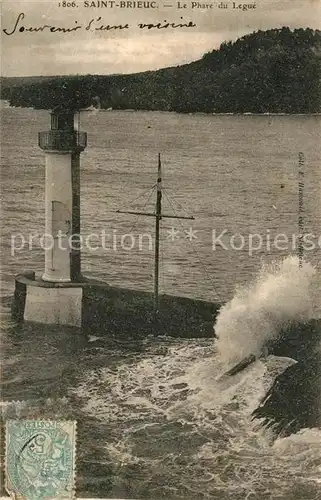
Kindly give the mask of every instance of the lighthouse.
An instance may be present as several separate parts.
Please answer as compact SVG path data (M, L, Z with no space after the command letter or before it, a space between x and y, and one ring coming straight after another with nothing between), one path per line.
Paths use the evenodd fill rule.
M45 153L45 268L42 277L42 281L61 283L80 281L81 275L80 234L80 154L85 149L87 142L87 133L79 131L79 113L71 109L57 108L51 112L51 127L49 131L39 132L39 146Z
M17 276L12 310L14 318L18 319L47 324L60 324L76 326L81 326L83 314L83 290L85 279L81 277L80 212L80 156L87 144L87 133L79 131L79 112L73 108L60 106L52 110L50 131L39 132L38 139L39 147L45 152L45 232L44 243L45 261L44 270L40 276L32 271Z

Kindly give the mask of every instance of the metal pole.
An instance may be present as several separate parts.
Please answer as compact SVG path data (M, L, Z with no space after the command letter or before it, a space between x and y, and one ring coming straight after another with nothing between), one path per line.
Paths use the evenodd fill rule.
M157 314L159 307L159 257L160 235L160 221L162 217L161 214L162 187L161 161L159 152L158 157L158 164L157 187L156 214L155 221L155 251L154 274L154 310Z

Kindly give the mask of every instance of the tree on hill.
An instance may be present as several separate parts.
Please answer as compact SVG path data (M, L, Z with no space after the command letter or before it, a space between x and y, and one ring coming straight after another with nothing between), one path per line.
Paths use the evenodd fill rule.
M92 104L94 98L100 100L102 108L149 110L168 110L180 112L248 112L259 113L270 112L303 113L321 112L321 31L308 28L291 30L287 27L265 31L258 31L244 36L234 42L228 41L222 43L218 49L207 53L199 60L182 66L129 75L95 75L56 77L40 79L35 77L28 83L26 78L19 86L19 78L11 86L4 81L2 96L10 100L11 105L50 109L63 102L70 107L83 108Z

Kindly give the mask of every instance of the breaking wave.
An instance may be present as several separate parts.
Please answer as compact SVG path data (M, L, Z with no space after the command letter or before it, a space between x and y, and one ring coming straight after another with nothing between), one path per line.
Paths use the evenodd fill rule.
M266 342L275 339L283 328L294 322L304 322L312 318L314 305L311 290L312 279L315 274L315 268L309 263L304 262L300 268L298 257L287 257L282 261L263 266L262 270L250 286L239 288L232 300L222 307L216 321L215 330L217 337L216 346L220 357L224 360L236 361L251 354L260 355Z

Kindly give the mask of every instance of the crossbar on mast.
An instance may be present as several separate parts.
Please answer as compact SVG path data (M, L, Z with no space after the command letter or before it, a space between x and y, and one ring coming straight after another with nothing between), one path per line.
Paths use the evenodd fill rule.
M117 213L128 214L137 215L141 215L155 217L156 215L156 213L155 212L151 213L145 212L131 211L127 211L117 210L112 212ZM170 215L162 214L162 218L166 218L181 219L195 220L196 219L192 216L186 217L188 216L182 216Z

